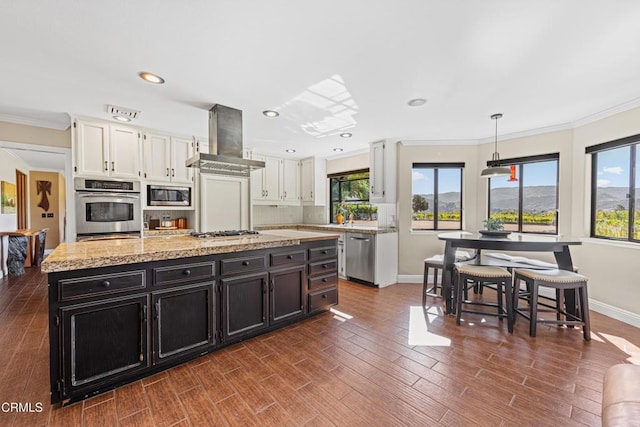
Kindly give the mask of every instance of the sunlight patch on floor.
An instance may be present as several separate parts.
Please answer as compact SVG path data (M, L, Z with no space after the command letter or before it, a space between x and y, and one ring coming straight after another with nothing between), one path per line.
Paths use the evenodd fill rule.
M633 364L640 365L640 348L636 345L624 338L608 334L600 333L600 335L617 347L619 349L624 352L630 356L627 360L628 361Z
M421 306L411 306L410 309L409 335L408 340L408 345L435 346L451 346L451 340L445 337L432 333L428 331L428 325L436 316L432 313L427 312L427 316L429 320L425 319L425 313Z
M347 320L353 319L353 316L350 315L342 312L334 308L330 308L330 312L334 314L334 319L338 320L343 322Z

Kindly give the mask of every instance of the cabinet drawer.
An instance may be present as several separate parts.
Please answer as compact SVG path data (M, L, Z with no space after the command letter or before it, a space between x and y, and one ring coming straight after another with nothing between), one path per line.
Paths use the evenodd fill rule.
M184 282L190 282L196 280L211 278L215 273L215 264L211 262L202 263L184 264L166 267L153 268L153 282L154 286L161 286Z
M329 246L309 249L309 261L320 259L329 258L337 256L337 248L334 244L334 246Z
M267 268L265 255L259 255L259 256L225 259L221 261L221 274L224 275L238 273L243 273Z
M296 264L303 264L306 260L306 250L301 250L299 251L295 251L283 253L271 254L270 257L270 265L273 266L291 265Z
M328 273L337 271L337 261L333 260L328 260L309 264L309 275L317 274L322 273Z
M338 298L338 292L337 288L333 288L329 289L311 293L309 295L309 312L317 311L325 308L329 306L337 304Z
M315 290L328 287L334 287L337 285L338 281L337 275L335 273L314 277L308 279L308 290Z
M75 278L71 279L64 279L59 281L60 300L63 301L77 299L89 296L93 296L108 295L128 291L143 289L146 287L145 274L145 270L120 273L108 274Z

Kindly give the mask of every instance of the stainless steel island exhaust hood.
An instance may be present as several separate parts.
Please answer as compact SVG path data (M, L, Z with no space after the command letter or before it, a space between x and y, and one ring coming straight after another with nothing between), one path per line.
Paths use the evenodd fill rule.
M221 105L216 103L209 111L209 153L199 153L186 161L186 166L199 168L202 173L240 177L249 177L251 171L265 167L265 163L261 161L245 159L243 157L242 122L242 111Z

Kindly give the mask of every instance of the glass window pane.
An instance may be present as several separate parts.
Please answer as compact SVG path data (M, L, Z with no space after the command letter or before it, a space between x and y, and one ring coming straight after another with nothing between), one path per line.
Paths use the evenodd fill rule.
M434 192L434 169L430 168L413 168L412 173L412 229L416 230L425 229L434 229L434 223L433 218L434 212L433 208Z
M595 217L595 228L594 235L615 238L628 238L629 212L629 184L630 146L600 152L596 154L597 168L595 199L596 212Z
M635 203L634 222L634 226L633 239L640 240L640 156L638 152L640 148L640 145L636 145L635 148L636 155L635 174Z
M516 175L516 180L510 182L510 177L504 177L490 178L490 199L489 214L491 218L498 218L503 222L505 230L514 231L518 231L519 199L519 184L517 180L521 178ZM517 174L519 169L516 165Z
M558 163L554 159L553 161L529 163L523 164L522 182L523 188L522 215L522 232L545 233L556 233L557 227L557 171Z
M462 229L461 216L461 190L462 186L461 181L461 171L458 167L457 169L438 169L438 229L445 230L449 229L458 230Z

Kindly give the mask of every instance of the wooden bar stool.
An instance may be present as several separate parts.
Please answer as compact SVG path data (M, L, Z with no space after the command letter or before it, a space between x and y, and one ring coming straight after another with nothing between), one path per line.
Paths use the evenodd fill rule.
M438 271L441 271L443 268L443 256L435 256L430 258L426 258L424 261L424 273L423 277L422 298L422 306L425 307L426 303L426 299L427 295L437 296L438 291ZM433 282L433 286L429 288L428 280L429 270L433 270L434 281ZM440 281L440 288L442 291L442 278Z
M456 298L456 324L460 325L462 312L466 313L495 316L501 319L506 317L508 322L508 332L513 333L513 320L514 318L512 296L513 297L511 273L502 267L483 266L463 264L455 264L455 281L454 285ZM495 284L497 293L497 303L492 303L481 301L471 301L466 298L467 289L473 285L474 289L477 285L482 286L489 284ZM496 308L496 312L490 312L480 311L463 308L463 304L470 306L483 306ZM503 287L506 298L506 305L502 302Z
M536 324L541 323L546 323L560 325L581 325L583 329L583 336L585 340L590 340L590 324L587 285L588 278L575 272L558 269L543 270L523 269L515 269L514 274L513 296L514 313L519 314L528 319L530 323L530 336L536 337ZM577 292L577 303L579 307L575 315L568 313L564 304L564 291L571 289ZM551 299L539 295L540 287L553 288L556 294L555 305L547 304L540 302L540 298ZM556 320L539 319L537 314L541 311L556 311ZM518 302L522 298L528 300L528 311L519 309ZM524 281L527 289L520 289L520 281ZM539 306L550 308L552 310L540 310Z

